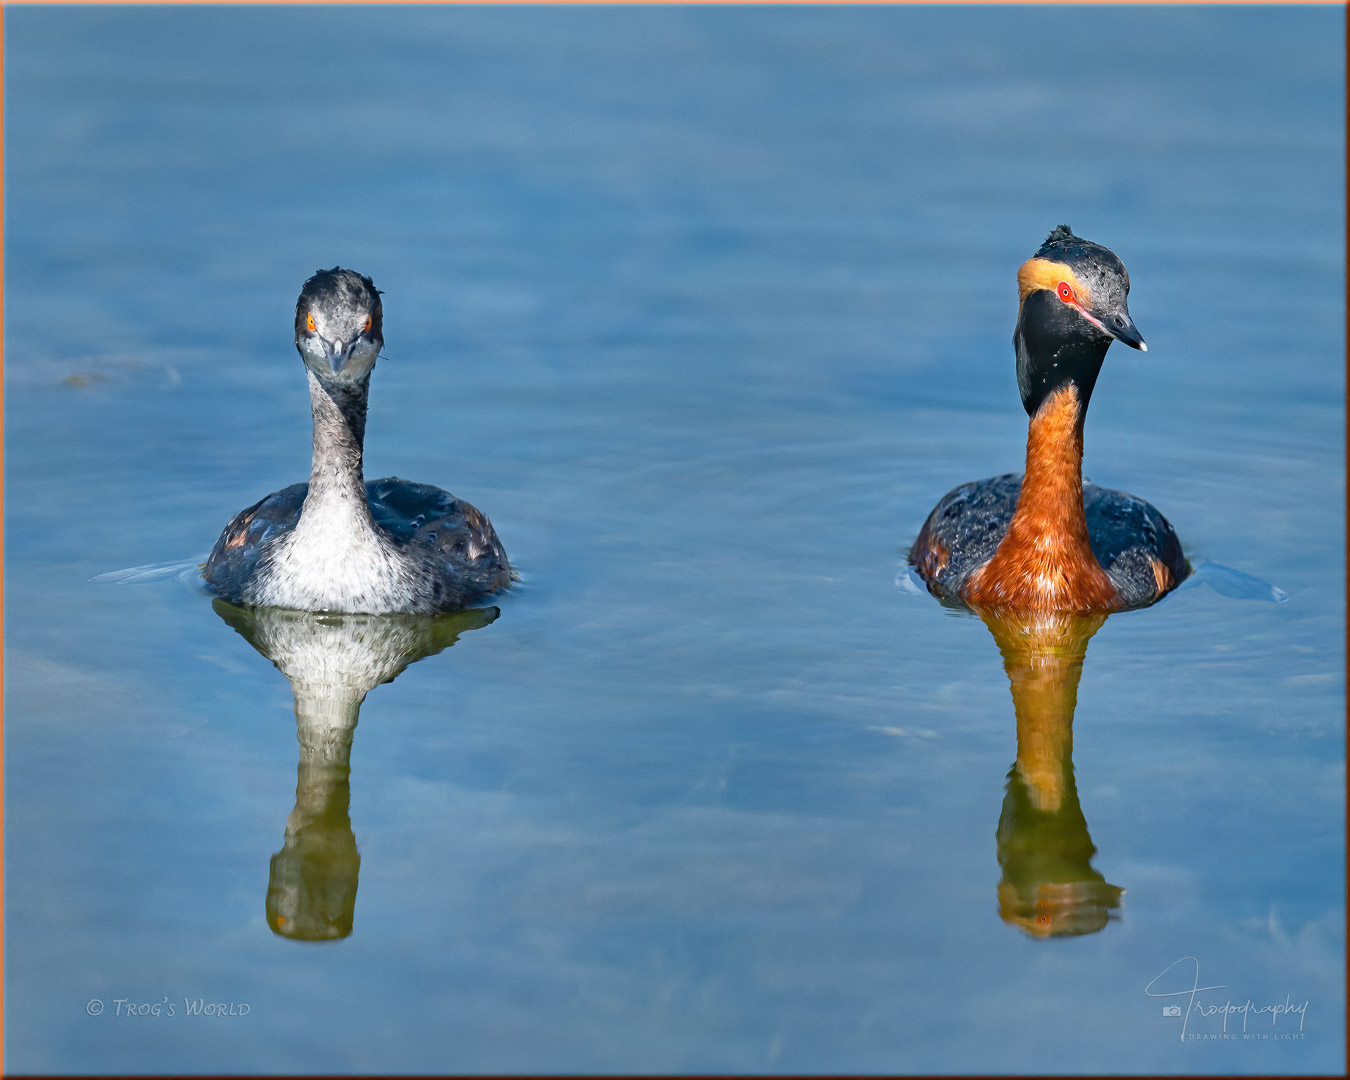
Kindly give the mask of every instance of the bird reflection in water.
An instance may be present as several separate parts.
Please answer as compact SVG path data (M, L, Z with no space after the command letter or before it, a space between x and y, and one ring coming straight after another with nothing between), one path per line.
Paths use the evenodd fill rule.
M1076 790L1072 761L1072 727L1078 689L1088 642L1106 620L1107 615L1038 611L993 611L976 609L998 643L1010 682L1016 718L1017 758L1011 769L997 831L997 857L1003 874L997 890L1002 919L1036 937L1083 935L1100 931L1117 914L1123 889L1109 883L1091 864L1094 848Z
M461 634L488 625L499 616L499 608L469 609L436 616L400 615L328 614L267 607L241 607L216 598L212 604L219 616L286 675L294 694L299 754L295 808L287 820L283 847L271 860L266 906L268 924L276 934L294 940L329 942L352 934L360 858L350 820L350 751L360 708L369 690L398 676L408 665L452 646Z

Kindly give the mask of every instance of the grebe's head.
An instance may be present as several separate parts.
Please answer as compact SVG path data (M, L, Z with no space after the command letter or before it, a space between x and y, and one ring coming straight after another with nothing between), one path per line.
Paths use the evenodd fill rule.
M1129 275L1123 263L1110 249L1074 235L1066 224L1052 231L1035 255L1018 269L1019 313L1014 339L1018 357L1018 379L1024 405L1031 415L1050 393L1069 382L1075 384L1084 409L1110 342L1118 340L1140 351L1148 350L1128 311Z
M297 303L295 323L295 342L305 365L325 384L358 384L370 374L383 343L381 295L370 278L340 267L329 270L320 270L305 283Z

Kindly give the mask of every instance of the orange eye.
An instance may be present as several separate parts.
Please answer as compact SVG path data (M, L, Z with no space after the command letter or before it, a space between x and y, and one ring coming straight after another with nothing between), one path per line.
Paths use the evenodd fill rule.
M316 325L312 313L308 313L306 322L307 330L312 333L316 331Z
M1075 296L1073 290L1068 283L1061 281L1058 285L1057 291L1060 299L1066 303L1075 303Z
M368 315L363 328L363 332L368 333L371 331L373 323L372 317Z

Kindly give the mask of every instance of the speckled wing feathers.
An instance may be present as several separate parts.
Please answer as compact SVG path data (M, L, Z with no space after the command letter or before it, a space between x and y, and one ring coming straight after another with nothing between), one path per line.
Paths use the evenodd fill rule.
M1128 493L1087 484L1084 488L1084 503L1093 553L1116 585L1124 606L1131 607L1152 602L1181 582L1190 572L1177 534L1163 515L1149 503Z
M426 611L439 611L462 607L510 585L511 571L504 551L488 519L478 509L437 487L386 477L365 484L371 514L380 533L403 553L404 569L414 576ZM297 483L272 494L238 514L224 529L203 569L204 580L213 592L235 603L250 603L247 587L254 580L271 544L297 526L309 484Z
M1175 531L1160 512L1150 504L1126 493L1085 483L1083 493L1091 551L1116 586L1123 609L1153 602L1183 580L1190 571ZM1006 532L1017 505L1022 477L1016 473L960 485L947 494L934 508L910 550L909 559L928 583L931 593L946 601L960 603L962 590L969 576L992 556Z
M203 568L203 576L210 591L234 602L241 602L247 583L255 577L259 563L272 540L293 530L299 517L309 485L303 482L291 485L271 494L237 514L223 530Z
M506 554L488 519L475 507L434 486L389 477L367 483L367 495L373 519L381 532L421 564L426 586L433 589L443 608L458 607L510 585L511 573ZM443 573L448 566L452 574Z
M933 595L957 599L967 577L992 556L1007 529L1016 506L1022 478L1017 473L1000 476L964 484L950 491L935 507L911 548L910 562L918 568Z

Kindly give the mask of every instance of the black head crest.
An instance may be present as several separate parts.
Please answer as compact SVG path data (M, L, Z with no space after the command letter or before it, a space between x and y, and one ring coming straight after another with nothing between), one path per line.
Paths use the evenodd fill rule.
M1067 263L1076 267L1081 273L1085 271L1094 275L1102 273L1117 275L1122 278L1128 292L1128 275L1123 264L1110 249L1074 234L1068 225L1060 224L1051 232L1034 256L1056 262ZM1094 292L1102 286L1098 283L1094 287Z
M352 270L336 266L328 270L320 269L305 282L297 302L296 313L296 332L298 337L304 327L311 310L323 309L332 315L358 325L369 314L372 324L371 330L377 337L382 335L382 313L381 290L376 288L371 278ZM351 334L343 333L344 338L350 338Z
M1101 247L1074 234L1069 226L1061 223L1051 232L1036 253L1035 257L1067 262L1069 257L1086 255L1092 249L1097 249Z

